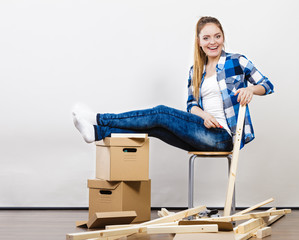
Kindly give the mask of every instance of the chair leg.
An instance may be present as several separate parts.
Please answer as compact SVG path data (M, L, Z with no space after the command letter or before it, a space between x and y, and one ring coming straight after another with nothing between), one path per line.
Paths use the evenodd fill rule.
M189 171L188 188L188 208L193 208L194 194L194 161L197 156L196 155L192 155L189 160Z
M231 214L234 214L236 210L236 194L235 185L234 187L233 197L232 199ZM231 162L232 156L230 155L227 157L228 161L228 174L230 174Z

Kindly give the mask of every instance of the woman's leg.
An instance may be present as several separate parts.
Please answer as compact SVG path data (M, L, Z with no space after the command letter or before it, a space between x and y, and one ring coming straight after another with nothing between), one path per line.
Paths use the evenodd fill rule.
M185 143L187 147L190 146L192 150L211 151L228 151L232 149L232 139L225 129L208 129L205 127L201 118L193 114L168 107L161 105L150 109L132 111L119 114L97 114L97 120L98 126L95 126L96 136L96 140L100 140L111 135L111 133L119 131L118 129L122 129L128 132L146 132L155 137L157 137L170 144L176 146L181 144L179 143ZM165 136L164 140L161 138ZM189 150L184 147L185 150Z
M159 128L159 127L149 129L137 130L124 129L118 128L114 128L102 126L95 125L94 127L95 133L95 139L96 141L101 139L103 138L97 135L102 133L100 132L104 132L104 135L110 136L111 133L146 133L149 135L148 136L157 138L171 145L187 151L195 151L196 149L180 139L175 135L167 130L163 128Z

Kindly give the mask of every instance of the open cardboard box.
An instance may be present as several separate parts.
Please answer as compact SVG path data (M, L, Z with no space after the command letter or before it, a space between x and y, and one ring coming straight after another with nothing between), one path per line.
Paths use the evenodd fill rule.
M116 181L112 182L104 180L96 179L88 179L89 195L89 219L97 212L125 211L136 211L137 216L132 223L141 222L150 220L151 216L151 180L143 181Z
M146 134L118 134L117 137L107 137L100 141L96 141L96 178L102 179L110 181L141 181L149 179L149 140Z
M96 228L103 228L107 225L129 224L135 219L137 215L135 211L123 211L119 212L98 212L93 215L88 221L80 221L76 222L76 226L79 227Z

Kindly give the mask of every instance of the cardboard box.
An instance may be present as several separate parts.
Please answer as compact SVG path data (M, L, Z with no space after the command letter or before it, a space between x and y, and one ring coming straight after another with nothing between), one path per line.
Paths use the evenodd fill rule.
M76 224L77 227L89 228L105 228L105 226L110 225L115 225L130 224L134 219L137 215L135 211L123 211L119 212L113 211L115 212L98 212L93 215L88 221L77 221Z
M96 141L96 178L102 179L110 181L141 181L149 179L149 140L146 134L146 137L140 138L108 137L100 141Z
M97 212L125 211L134 211L137 213L137 217L134 219L133 223L146 221L150 220L151 214L151 180L143 181L127 181L111 182L103 180L97 179L88 179L89 195L89 219Z

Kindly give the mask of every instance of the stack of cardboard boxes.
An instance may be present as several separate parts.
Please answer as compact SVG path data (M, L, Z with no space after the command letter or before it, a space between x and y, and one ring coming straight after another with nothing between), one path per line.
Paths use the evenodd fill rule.
M146 134L116 134L111 136L100 141L96 142L96 179L88 179L89 197L89 219L93 217L95 213L102 212L125 211L135 211L137 215L133 222L136 223L150 220L151 210L150 212L151 202L151 182L149 178L149 140Z

